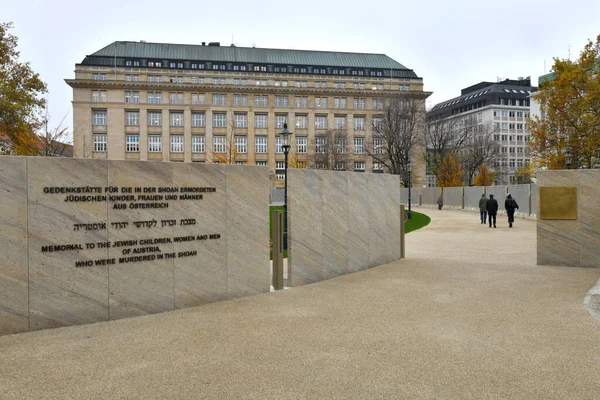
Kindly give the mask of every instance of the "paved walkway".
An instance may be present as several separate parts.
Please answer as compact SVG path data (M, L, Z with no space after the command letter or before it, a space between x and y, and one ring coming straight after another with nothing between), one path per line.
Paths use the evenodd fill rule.
M497 229L478 224L478 215L467 212L426 210L434 219L429 227L407 235L408 259L317 284L259 296L158 315L4 337L0 338L0 399L324 399L347 398L374 399L497 399L600 399L600 323L583 308L584 295L600 277L600 270L535 266L535 222L518 219L513 229L509 229L503 217Z

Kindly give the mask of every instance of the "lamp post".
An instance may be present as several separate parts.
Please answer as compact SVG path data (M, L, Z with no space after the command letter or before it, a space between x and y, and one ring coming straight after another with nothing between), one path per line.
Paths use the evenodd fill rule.
M572 162L572 158L569 150L567 150L567 152L565 156L565 161L566 169L571 169Z
M411 185L412 187L411 180L411 163L409 162L407 166L408 170L408 212L407 216L409 220L410 219L412 218L411 205Z
M288 128L287 123L284 123L283 129L280 133L283 143L282 147L284 151L285 161L284 184L284 247L287 251L288 245L287 237L288 231L288 225L287 202L287 180L288 160L288 156L290 148L289 142L289 138L292 133Z

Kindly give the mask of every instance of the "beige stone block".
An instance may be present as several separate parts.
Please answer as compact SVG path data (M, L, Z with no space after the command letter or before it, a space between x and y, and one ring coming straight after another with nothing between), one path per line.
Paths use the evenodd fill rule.
M227 221L226 166L220 165L184 164L173 164L173 173L174 185L180 187L208 187L215 188L216 192L202 193L202 200L187 200L175 202L173 206L174 214L178 222L174 231L174 236L201 236L215 234L221 235L219 239L202 240L174 243L174 252L196 251L198 255L176 259L174 270L174 282L175 308L184 308L227 299L227 244L226 227ZM181 219L194 219L194 224L184 225L180 224Z
M268 171L264 168L249 166L243 166L227 165L226 169L227 203L227 258L228 280L228 298L234 298L268 292L270 288L269 233L269 180Z
M97 247L97 242L107 242L107 229L89 230L78 228L77 224L103 224L107 217L106 201L65 201L67 194L61 193L45 193L44 188L62 188L85 187L104 188L107 183L107 162L100 160L54 159L33 157L28 159L28 205L30 329L35 330L70 325L75 325L108 320L108 266L77 266L76 262L101 260L108 258L108 250ZM43 251L43 247L56 245L76 245L82 248L78 250L52 251ZM95 249L88 249L86 244L95 244ZM101 196L102 192L85 195Z
M380 174L372 177L376 178L380 178L384 180L384 184L387 192L384 204L386 208L385 214L386 218L386 224L385 228L388 235L386 239L387 248L386 253L387 258L386 262L391 262L400 259L400 224L401 220L400 213L400 180L399 176L395 175Z
M173 283L173 266L176 259L166 256L174 253L174 243L162 243L157 245L161 253L147 253L160 255L165 258L147 261L120 263L110 266L110 319L117 319L172 310L174 306ZM166 201L170 207L157 209L129 209L129 204L137 202L125 201L117 203L126 205L127 209L114 209L115 202L109 202L108 209L109 223L128 222L127 228L116 229L111 226L108 239L113 243L119 241L166 238L173 238L174 227L162 226L161 220L174 220L174 208L176 201ZM108 161L108 184L112 187L124 188L167 187L173 187L173 167L171 163L131 161ZM138 244L133 246L111 247L108 255L117 259L136 255L143 256L147 254L123 254L123 250L150 246ZM156 226L137 228L133 222L157 221Z
M288 199L289 243L290 251L289 260L291 280L290 286L298 286L324 280L323 263L322 220L322 177L319 171L311 169L302 170L296 169L288 169Z
M2 243L2 251L0 255L0 335L24 332L29 330L28 294L28 263L27 240L27 159L23 157L12 157L2 156L0 160L0 226L4 227L0 231L0 243Z
M373 175L368 182L369 198L370 202L369 213L370 229L368 237L369 243L369 254L370 258L369 267L377 266L388 262L389 258L387 254L388 252L387 240L389 240L387 225L386 214L387 207L385 203L387 200L387 192L384 179L380 179L381 177Z
M348 243L349 271L353 272L367 268L369 265L369 241L367 237L369 231L369 206L370 208L368 185L368 180L371 176L364 173L352 173L348 175Z
M600 189L599 185L600 179L600 170L581 170L580 185L578 189L578 207L581 224L581 267L589 267L600 268Z
M348 176L352 173L327 171L318 171L322 178L322 226L323 262L324 280L345 274L349 272L348 246Z

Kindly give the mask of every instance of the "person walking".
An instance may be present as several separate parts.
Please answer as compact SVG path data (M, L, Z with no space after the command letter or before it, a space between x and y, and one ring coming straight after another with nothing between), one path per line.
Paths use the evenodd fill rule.
M479 201L480 214L481 224L485 224L486 223L487 215L487 202L488 200L485 194L486 193L483 193Z
M508 193L508 194L505 201L505 207L508 217L509 228L512 228L514 221L514 216L515 210L519 208L519 207L516 201L512 197L510 193Z
M493 227L496 228L496 219L498 208L498 203L493 194L490 194L488 201L487 199L486 208L488 216L489 228L491 228L493 222Z
M441 210L443 206L443 196L441 193L437 201L439 211L440 210Z

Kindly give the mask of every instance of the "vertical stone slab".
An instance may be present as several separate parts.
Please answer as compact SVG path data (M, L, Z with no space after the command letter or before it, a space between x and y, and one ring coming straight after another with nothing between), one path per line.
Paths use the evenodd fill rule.
M443 193L444 203L444 207L452 208L457 209L462 209L463 195L463 187L445 187Z
M537 216L538 202L538 193L537 184L531 184L530 187L531 197L530 208L531 206L530 215L536 217Z
M269 178L267 169L259 167L227 165L226 170L227 204L227 229L226 234L227 246L228 298L242 297L270 291L269 230Z
M386 211L388 208L385 203L389 200L384 178L377 176L372 176L369 180L368 188L369 192L369 216L370 226L368 238L369 242L369 262L368 266L372 267L386 263L390 259L387 255L388 250L387 246L388 234L386 216Z
M578 195L578 206L580 222L581 248L581 266L600 268L600 171L596 169L594 170L580 170L581 177Z
M106 242L108 228L87 230L76 224L102 224L106 222L107 208L105 201L95 201L90 197L83 201L68 201L68 196L104 196L103 191L107 184L107 162L102 160L88 160L32 157L28 159L28 184L29 198L28 202L29 266L30 329L33 330L90 323L108 320L108 266L95 265L95 261L108 259L108 249L96 246L100 242ZM68 194L61 190L91 187L93 191ZM60 250L60 245L76 245L76 249ZM76 266L78 262L93 262L91 266ZM86 244L94 244L95 249L88 249Z
M2 252L0 252L0 336L10 334L29 331L28 294L28 264L27 241L27 159L23 157L13 157L1 156L0 161L0 227L0 242L2 246Z
M530 213L529 205L530 189L530 184L521 184L519 185L509 185L507 190L515 200L519 206L519 208L516 213L517 215L528 216ZM504 204L501 205L504 207Z
M580 266L581 258L581 211L578 206L578 220L544 220L538 219L537 228L537 264L542 265L571 266ZM538 192L541 187L548 186L580 186L581 176L581 170L558 170L553 171L538 171L537 176L537 182ZM578 200L581 195L581 190L578 189Z
M182 252L195 251L197 255L176 259L174 266L174 284L175 308L184 308L227 299L227 241L226 230L227 218L226 167L222 165L187 163L173 163L173 184L178 187L215 188L216 192L190 193L203 196L202 200L186 200L174 202L173 209L177 222L174 232L174 237L184 237L193 236L198 240L174 242L174 251L178 254ZM186 225L182 225L181 219L185 220ZM215 235L219 235L218 240Z
M401 203L407 205L408 203L408 188L404 188L404 187L400 189L401 201ZM415 203L414 202L413 195L412 187L411 189L411 202Z
M324 280L345 274L349 272L348 249L348 176L350 173L327 171L322 171L322 210L322 231Z
M296 286L321 281L324 275L323 270L322 216L322 193L321 172L313 169L288 169L288 203L289 239L290 255L289 259L290 265L291 285Z
M139 241L151 239L172 238L174 228L170 226L162 226L161 220L174 220L174 206L178 201L156 201L156 203L168 203L168 208L131 208L131 204L141 203L140 201L127 201L109 202L108 220L110 224L127 222L127 227L117 228L112 224L109 233L109 239L113 245L110 249L109 256L120 261L115 265L110 266L109 273L110 305L110 320L168 311L174 308L173 266L176 259L166 257L165 254L174 254L174 243L164 243L152 245L144 245ZM121 188L140 188L173 187L173 171L171 163L132 161L108 161L108 186L120 188L118 195L128 195L132 193L123 193ZM159 255L166 258L148 261L130 262L122 262L119 260L134 256ZM131 250L158 245L160 252L125 254L126 250ZM135 222L156 221L156 225L150 227L144 226L136 227ZM114 246L118 242L133 241L135 245ZM126 209L115 209L116 204L125 204ZM147 193L166 196L178 193ZM133 193L136 198L139 193Z
M506 198L507 190L507 186L487 186L486 189L487 197L489 198L491 193L498 202L498 215L507 214L504 207L504 203Z
M441 188L437 187L426 187L428 188L423 188L421 192L422 202L423 205L432 206L437 206L437 202L438 198L441 193Z
M398 175L383 175L379 177L376 177L384 180L384 184L386 191L386 199L384 202L386 223L385 230L387 250L386 251L386 262L392 262L400 259L400 225L401 221L400 212L400 180ZM411 187L411 199L413 190Z
M369 201L368 180L370 175L363 173L348 173L348 243L349 265L349 272L355 272L366 268L369 264L369 240L367 236L370 232L369 209L370 205Z
M485 187L474 186L472 187L464 187L464 209L468 210L472 210L479 211L479 203L481 196L485 191Z

